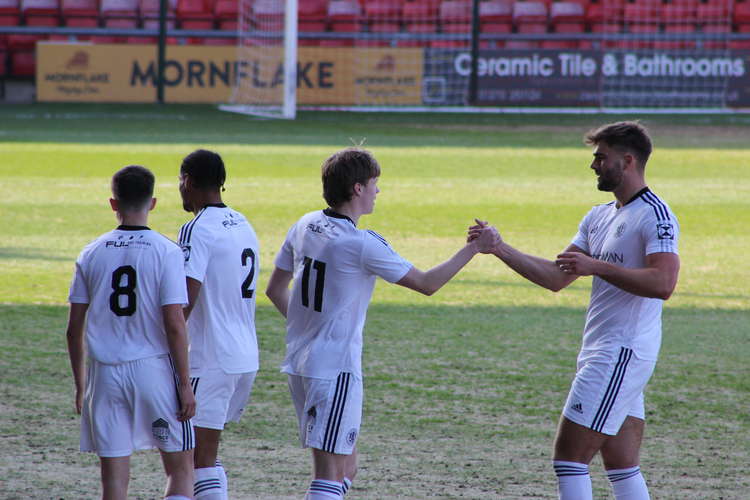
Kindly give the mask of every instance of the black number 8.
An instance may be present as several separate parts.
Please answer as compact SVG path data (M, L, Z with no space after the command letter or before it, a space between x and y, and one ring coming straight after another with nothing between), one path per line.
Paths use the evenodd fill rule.
M110 296L110 308L113 313L118 316L130 316L134 314L136 310L136 297L135 290L137 282L136 271L132 266L126 265L118 268L113 272L111 285L114 292ZM120 305L120 297L124 295L127 299L124 307ZM125 285L121 284L124 275L127 279Z

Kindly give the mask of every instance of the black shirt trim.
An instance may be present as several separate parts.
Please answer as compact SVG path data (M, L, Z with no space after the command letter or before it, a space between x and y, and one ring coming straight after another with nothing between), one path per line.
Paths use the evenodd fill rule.
M137 226L125 225L121 225L117 227L117 230L130 231L150 230L150 228L146 226Z
M650 191L650 190L647 185L639 191L624 204L623 206L628 204L638 198L643 194Z
M212 203L204 205L204 208L212 207L221 208L226 208L227 206L226 204L222 203Z
M329 208L327 208L323 210L323 212L326 216L339 219L346 219L356 227L356 225L353 220L349 217L345 215L336 212Z

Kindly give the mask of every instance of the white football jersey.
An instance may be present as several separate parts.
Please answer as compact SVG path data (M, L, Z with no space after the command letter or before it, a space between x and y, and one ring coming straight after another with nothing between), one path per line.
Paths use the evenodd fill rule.
M259 272L259 243L254 229L242 214L222 204L207 205L190 221L183 225L179 233L179 241L184 253L185 272L187 276L201 282L201 290L187 323L190 342L190 354L191 376L196 377L213 368L221 368L226 373L242 373L259 370L259 359L255 325L256 289Z
M187 298L182 253L177 244L144 226L120 226L114 230L101 236L83 249L76 262L76 268L70 289L69 302L87 304L86 338L89 356L104 364L118 364L169 353L161 308L165 305L187 303Z
M358 229L350 218L327 209L306 214L290 229L274 264L280 269L293 272L294 282L287 314L287 351L281 370L289 374L315 378L334 379L341 372L348 372L361 377L361 362L364 322L377 275L390 282L398 282L413 266L396 253L381 236L372 231Z
M628 268L644 268L646 255L657 253L678 253L679 224L668 205L646 187L626 204L618 209L614 201L607 204L596 206L585 216L579 226L579 231L572 243L595 258ZM663 300L638 296L627 292L594 275L584 331L581 359L597 351L614 350L622 346L632 349L637 357L646 360L656 361L661 343L661 317Z

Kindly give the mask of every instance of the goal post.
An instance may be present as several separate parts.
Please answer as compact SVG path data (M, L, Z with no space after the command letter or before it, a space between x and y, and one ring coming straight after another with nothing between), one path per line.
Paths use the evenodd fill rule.
M296 115L297 101L297 76L298 0L240 0L239 4L235 74L229 103L220 105L220 110L273 118L294 119Z

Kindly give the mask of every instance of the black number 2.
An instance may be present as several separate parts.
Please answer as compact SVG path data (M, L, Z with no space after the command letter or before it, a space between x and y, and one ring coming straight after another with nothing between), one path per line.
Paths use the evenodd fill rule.
M310 271L311 267L315 269L316 273L315 289L314 294L314 310L318 312L322 312L323 293L325 278L326 263L320 261L316 261L308 257L304 257L304 267L301 284L302 305L309 308L309 287Z
M134 314L136 310L136 297L135 290L137 283L136 271L131 265L125 265L117 268L112 274L111 284L113 292L110 296L110 308L113 313L118 316L130 316ZM120 297L126 296L126 305L120 306ZM126 277L126 282L123 286L122 281L123 276Z
M242 251L241 257L242 267L247 266L248 257L251 261L250 270L241 287L242 298L252 298L255 290L250 288L253 281L255 269L255 254L251 248L247 248Z

